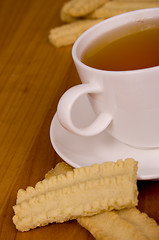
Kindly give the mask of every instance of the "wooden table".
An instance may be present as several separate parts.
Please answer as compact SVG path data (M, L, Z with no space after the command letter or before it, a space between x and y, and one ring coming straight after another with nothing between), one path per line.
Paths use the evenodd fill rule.
M57 163L62 160L55 152L50 142L49 135L49 129L52 118L56 111L57 104L62 94L70 87L80 82L73 63L71 55L71 50L72 46L64 47L58 49L52 46L48 40L48 34L50 29L60 24L59 12L64 0L19 0L15 1L11 0L1 0L0 3L0 207L0 239L18 240L29 239L60 239L80 239L94 239L91 234L74 221L67 222L62 224L53 224L24 233L18 232L12 222L13 212L12 206L15 205L16 195L19 188L25 188L29 185L34 186L36 182L44 178L45 173ZM141 211L145 211L159 223L159 181L146 181L138 183L139 189L139 207Z

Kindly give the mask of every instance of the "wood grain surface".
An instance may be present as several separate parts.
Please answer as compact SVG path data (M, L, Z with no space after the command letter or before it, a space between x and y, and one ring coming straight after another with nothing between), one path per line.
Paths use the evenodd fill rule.
M89 240L94 239L89 232L84 229L75 221L71 221L61 224L53 224L24 233L18 232L12 222L13 212L12 206L15 205L16 195L19 188L25 188L29 185L34 186L36 182L44 178L45 173L57 163L62 160L55 152L51 145L49 137L49 129L52 118L56 111L57 104L62 94L70 87L80 82L73 63L71 55L71 50L72 46L56 48L51 45L48 40L48 34L50 29L61 24L59 17L60 9L65 0L1 0L0 3L0 239L4 240L45 239L64 239ZM139 191L139 207L141 211L145 211L159 223L159 181L142 181L138 183Z

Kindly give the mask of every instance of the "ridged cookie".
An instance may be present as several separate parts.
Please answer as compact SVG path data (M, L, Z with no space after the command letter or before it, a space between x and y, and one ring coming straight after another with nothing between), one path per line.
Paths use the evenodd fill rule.
M30 192L30 198L28 195L24 197L22 202L14 206L15 216L12 218L18 230L25 231L40 226L46 225L53 222L63 222L71 219L75 219L81 216L91 216L105 210L120 209L137 205L137 195L138 195L136 182L137 174L137 162L131 159L128 159L124 162L120 160L116 163L95 164L94 166L80 168L73 171L69 171L66 175L53 176L44 180L36 186L35 190Z
M21 189L18 191L17 198L17 204L21 203L21 202L30 198L38 195L43 194L48 191L54 190L62 188L69 186L73 186L73 185L95 179L99 179L103 177L112 177L125 174L134 174L134 178L136 177L137 167L137 162L132 159L126 159L125 161L119 160L115 163L116 162L108 162L101 164L95 164L91 166L79 168L67 173L66 176L63 174L56 177L54 176L51 177L38 182L35 186L36 187L27 187L26 190ZM57 167L52 171L56 171ZM69 166L69 167L71 171L71 167Z

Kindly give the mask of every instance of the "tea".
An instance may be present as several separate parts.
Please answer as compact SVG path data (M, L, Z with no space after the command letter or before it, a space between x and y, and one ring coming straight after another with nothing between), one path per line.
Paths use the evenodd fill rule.
M98 69L104 70L119 71L134 70L147 68L157 66L159 65L159 27L155 28L152 28L133 33L108 43L101 43L97 46L90 46L84 54L82 58L82 62L91 67Z

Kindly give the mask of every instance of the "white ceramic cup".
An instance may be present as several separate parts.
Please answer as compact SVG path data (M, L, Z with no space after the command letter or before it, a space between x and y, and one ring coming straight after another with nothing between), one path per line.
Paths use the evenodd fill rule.
M84 136L89 136L97 134L106 129L109 134L122 142L135 147L144 148L150 148L159 147L159 66L139 70L123 71L108 71L95 69L86 65L81 62L81 58L86 49L95 41L102 38L106 38L110 40L127 35L129 33L136 31L136 29L141 30L151 27L159 26L159 8L153 8L134 11L116 16L103 21L92 27L85 32L78 38L73 47L72 52L73 59L80 77L82 84L73 87L64 93L59 102L57 110L58 119L63 127L76 134ZM76 126L72 119L72 109L77 99L84 94L88 94L89 100L96 115L96 119L89 126L82 128ZM83 118L86 116L80 116Z

